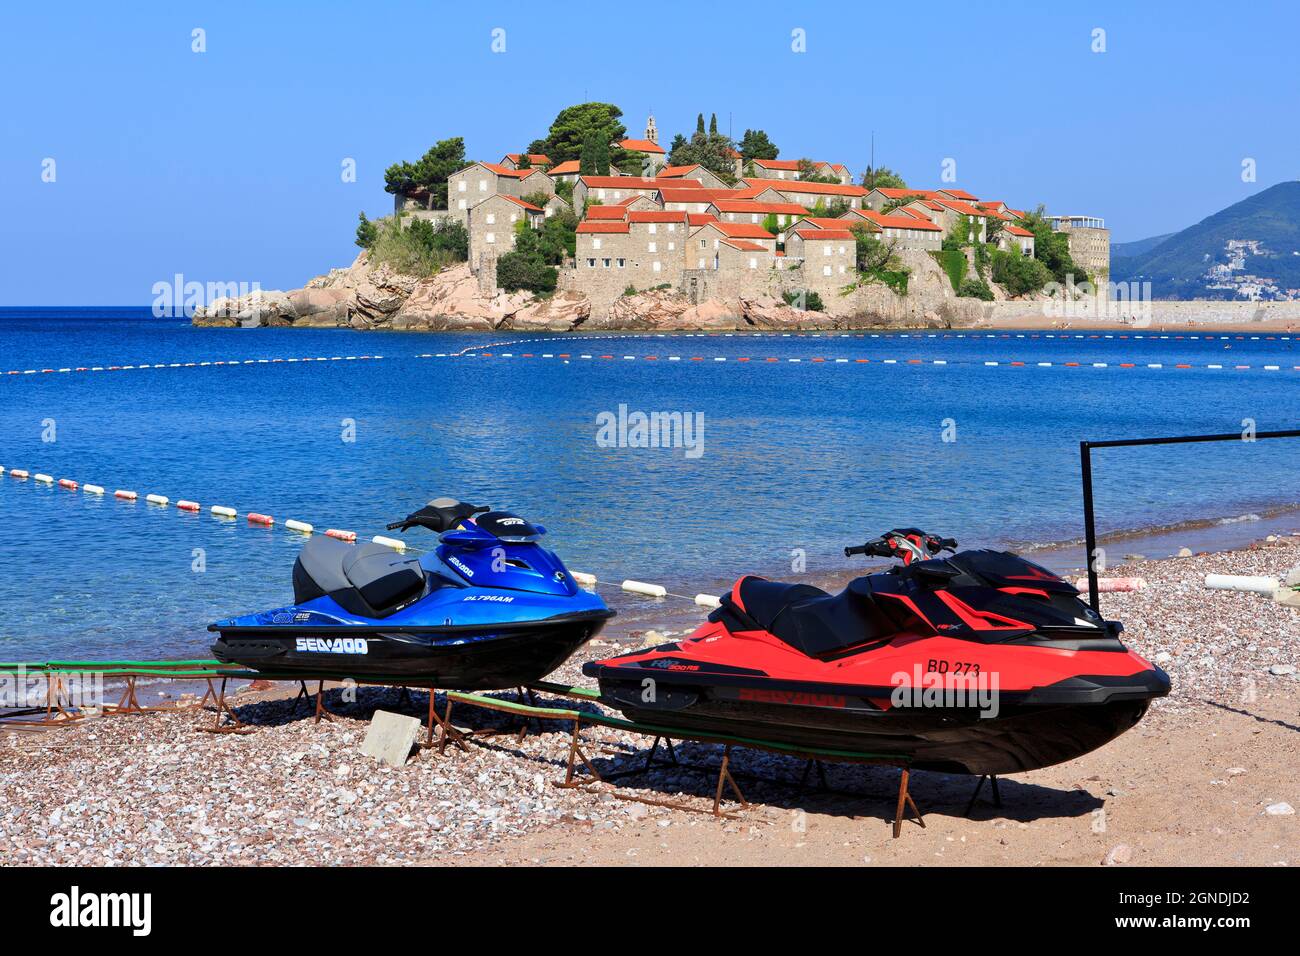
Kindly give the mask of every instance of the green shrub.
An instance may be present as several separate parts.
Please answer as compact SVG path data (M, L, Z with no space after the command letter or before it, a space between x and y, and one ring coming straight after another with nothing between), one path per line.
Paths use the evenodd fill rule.
M637 294L637 289L633 284L629 284L625 289L623 293L624 296L633 296Z
M355 241L358 246L364 249L370 249L378 238L379 228L375 223L368 219L363 211L359 215L359 224L357 228Z
M458 222L441 221L436 225L426 219L412 219L404 229L398 219L388 218L371 224L376 230L370 246L370 261L376 266L385 264L397 272L418 277L428 277L436 274L456 262L468 260L468 234L463 224ZM358 241L362 238L358 229Z
M971 277L962 282L957 292L958 296L976 298L986 301L992 301L994 297L993 292L984 280L977 277Z
M993 252L992 263L992 279L1005 289L1009 295L1018 296L1039 291L1054 278L1050 269L1040 260L1022 255L1019 251L1000 251Z
M806 311L824 312L824 304L818 293L805 291L801 292L793 291L782 294L786 303Z
M967 272L968 264L966 257L963 251L959 249L945 249L933 254L936 259L947 274L953 289L958 290L961 286Z
M525 290L537 293L549 293L555 290L558 279L558 273L556 269L524 253L513 251L499 258L497 265L497 282L500 287L508 291Z

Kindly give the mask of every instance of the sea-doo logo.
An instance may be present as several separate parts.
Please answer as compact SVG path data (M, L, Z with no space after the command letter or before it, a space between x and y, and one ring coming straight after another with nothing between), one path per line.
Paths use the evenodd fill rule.
M741 688L738 692L738 699L745 701L801 706L845 708L847 703L845 697L837 695L787 691Z
M363 655L368 654L368 641L364 638L297 638L295 642L295 648L299 651L314 653L348 654Z
M683 663L679 661L671 659L656 659L650 661L644 662L644 666L667 670L680 671L696 671L700 670L699 665Z
M484 601L492 602L509 603L514 602L514 597L501 595L470 595L461 600L465 602Z
M474 572L462 562L454 556L450 556L447 561L458 569L468 577L473 577Z
M283 612L272 614L271 623L276 624L286 624L291 623L294 619L294 614Z

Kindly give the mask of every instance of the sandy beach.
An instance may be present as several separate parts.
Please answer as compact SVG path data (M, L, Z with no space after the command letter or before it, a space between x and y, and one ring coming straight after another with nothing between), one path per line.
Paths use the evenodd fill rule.
M424 715L425 694L363 688L351 704L336 689L326 697L337 718L316 724L289 684L240 694L238 715L259 728L250 736L203 734L214 717L191 706L170 713L92 718L50 731L20 733L0 725L0 858L10 864L520 864L805 864L1185 865L1266 866L1300 864L1297 816L1300 755L1300 612L1258 595L1203 589L1206 572L1282 575L1300 563L1300 540L1293 536L1232 552L1127 564L1111 573L1146 577L1146 590L1103 596L1103 611L1126 624L1126 643L1170 671L1174 688L1133 731L1079 760L1002 780L1000 809L984 801L963 816L975 779L917 772L910 787L927 825L905 824L901 840L889 837L898 772L889 768L827 767L828 792L798 785L805 764L790 758L742 752L734 759L749 808L727 801L728 819L710 815L716 773L666 765L626 779L617 794L608 788L560 789L570 742L568 724L532 725L522 740L511 733L456 750L418 752L403 769L384 768L357 752L374 708ZM650 740L616 730L589 731L590 751L602 772L643 764ZM552 676L561 683L582 683L580 664L645 638L639 629L610 632ZM464 728L518 729L516 717L458 705L452 723ZM718 747L678 745L681 762L716 769ZM683 802L699 813L648 805L626 796ZM672 616L674 635L704 612Z

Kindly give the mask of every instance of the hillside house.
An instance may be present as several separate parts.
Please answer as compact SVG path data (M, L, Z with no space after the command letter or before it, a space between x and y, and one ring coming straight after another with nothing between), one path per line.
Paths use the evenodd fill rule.
M516 197L499 193L477 204L468 210L469 260L472 270L477 271L485 255L504 255L515 248L517 224L522 223L530 228L539 228L545 218L545 210Z

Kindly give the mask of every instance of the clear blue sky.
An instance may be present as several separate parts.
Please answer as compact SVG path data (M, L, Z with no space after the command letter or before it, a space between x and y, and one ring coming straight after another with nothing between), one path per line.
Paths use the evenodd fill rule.
M877 159L920 187L936 185L944 158L957 160L958 186L987 199L1105 217L1117 242L1177 230L1268 185L1300 175L1300 71L1295 60L1300 14L1286 3L934 3L924 6L748 2L743 4L318 3L6 4L0 16L0 208L4 214L0 305L148 304L153 283L181 272L190 280L260 282L263 288L288 288L352 259L357 211L379 216L392 208L381 177L388 163L417 157L436 139L463 134L471 158L494 160L542 135L559 108L588 99L616 102L635 136L653 107L663 141L715 110L724 129L764 128L786 156L842 161L860 175L875 130ZM206 30L207 53L191 53L191 30ZM1241 182L1244 157L1256 159L1258 183ZM343 159L356 159L358 182L341 182ZM491 52L492 29L505 29L506 53ZM794 28L806 30L807 52L790 50ZM1094 27L1106 30L1106 53L1092 53ZM41 182L44 159L56 160L56 182Z

